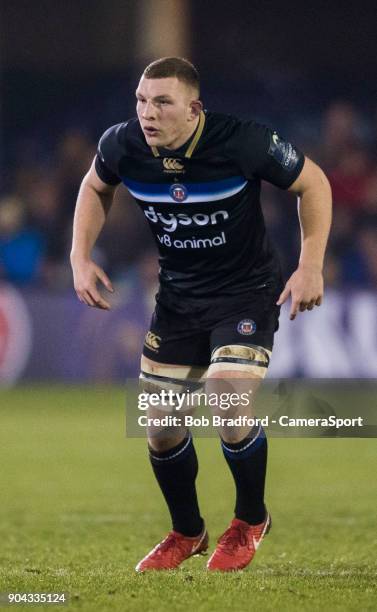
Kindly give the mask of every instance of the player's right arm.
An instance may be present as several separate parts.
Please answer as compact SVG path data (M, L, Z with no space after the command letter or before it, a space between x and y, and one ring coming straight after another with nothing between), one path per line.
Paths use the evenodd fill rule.
M97 282L100 281L110 293L114 291L110 280L102 269L92 260L91 253L100 232L104 224L113 200L117 185L110 185L102 181L97 174L94 160L91 167L81 183L77 200L74 218L72 248L70 257L73 274L75 290L80 301L90 306L102 309L110 310L110 303L102 296L97 287Z

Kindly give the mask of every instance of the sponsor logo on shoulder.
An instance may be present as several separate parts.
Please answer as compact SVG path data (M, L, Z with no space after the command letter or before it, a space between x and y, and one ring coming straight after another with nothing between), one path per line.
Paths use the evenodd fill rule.
M293 170L296 166L299 160L297 152L295 148L292 144L281 139L275 131L271 136L269 149L268 153L284 168L289 171Z
M238 323L237 328L238 333L242 334L243 335L251 335L255 332L257 327L255 322L253 320L249 319L243 319Z

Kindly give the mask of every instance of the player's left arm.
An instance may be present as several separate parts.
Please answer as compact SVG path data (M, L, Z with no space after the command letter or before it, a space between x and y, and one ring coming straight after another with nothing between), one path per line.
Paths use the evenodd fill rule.
M280 296L277 304L281 305L291 296L290 320L294 319L299 311L312 310L315 305L320 307L323 297L323 267L325 251L331 224L332 208L331 186L322 169L306 156L303 168L298 177L288 189L298 196L298 210L301 232L301 249L298 267L288 280L283 291Z

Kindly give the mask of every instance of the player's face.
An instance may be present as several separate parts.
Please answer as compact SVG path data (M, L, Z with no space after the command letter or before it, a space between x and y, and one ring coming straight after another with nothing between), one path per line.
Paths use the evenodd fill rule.
M195 129L202 106L200 101L198 101L195 89L180 81L175 77L155 79L146 79L143 75L136 90L137 104L136 108L139 121L148 145L175 149L182 145L190 136Z

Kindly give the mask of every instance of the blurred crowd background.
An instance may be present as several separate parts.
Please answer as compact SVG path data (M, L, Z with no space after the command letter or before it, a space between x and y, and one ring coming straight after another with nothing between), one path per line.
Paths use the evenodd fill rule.
M74 297L69 260L73 214L79 186L94 157L98 140L106 128L135 115L134 90L143 67L158 56L177 55L188 57L197 65L202 78L202 98L206 109L255 119L276 129L282 137L293 142L324 169L333 187L334 219L325 268L326 287L338 290L377 289L377 132L375 3L368 0L327 3L320 0L311 8L297 1L285 3L236 0L232 2L204 0L78 0L74 3L36 2L1 0L1 18L0 243L0 280L24 292L37 290ZM155 292L158 267L155 247L143 216L124 188L120 188L94 255L115 283L136 287L145 294L150 304ZM261 196L267 227L280 254L286 277L294 270L299 252L299 231L295 197L264 183Z

